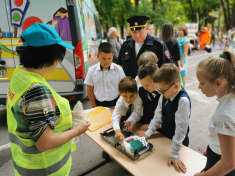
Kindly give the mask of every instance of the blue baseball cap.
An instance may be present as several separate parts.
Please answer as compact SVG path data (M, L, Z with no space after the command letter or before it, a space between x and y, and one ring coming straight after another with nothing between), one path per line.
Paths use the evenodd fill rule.
M74 49L74 46L68 44L62 41L62 40L57 33L57 32L54 27L44 24L36 22L31 26L26 29L22 34L21 36L23 41L23 46L29 46L36 47L45 46L49 45L58 44L72 50Z

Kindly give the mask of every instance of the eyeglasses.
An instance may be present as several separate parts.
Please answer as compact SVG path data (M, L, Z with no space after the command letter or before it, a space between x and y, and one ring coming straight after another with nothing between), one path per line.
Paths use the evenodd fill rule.
M157 88L156 88L158 92L162 94L163 96L164 94L164 93L172 87L175 83L180 82L178 81L176 82L175 82L169 86L166 90L163 91Z

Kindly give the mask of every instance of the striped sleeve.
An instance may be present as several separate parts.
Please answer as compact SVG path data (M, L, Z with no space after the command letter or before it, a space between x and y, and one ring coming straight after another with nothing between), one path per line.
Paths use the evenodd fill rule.
M32 132L31 137L32 141L36 142L45 130L49 124L52 130L56 127L60 113L58 108L55 103L55 101L50 90L44 85L39 83L34 85L29 89L26 92L23 96L22 109L28 123L30 131Z

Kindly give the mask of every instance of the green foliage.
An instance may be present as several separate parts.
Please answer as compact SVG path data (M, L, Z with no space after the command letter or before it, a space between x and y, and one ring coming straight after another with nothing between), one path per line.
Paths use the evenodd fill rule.
M100 22L104 30L108 30L109 27L113 26L118 27L123 26L127 27L128 25L126 19L134 15L147 15L152 19L147 23L153 23L156 27L161 28L165 22L172 22L176 28L180 25L187 23L191 23L202 22L201 25L214 22L214 19L212 17L208 17L208 13L212 11L217 11L220 7L220 0L139 0L139 4L137 6L130 1L134 2L137 1L129 0L94 0L97 9L99 13ZM232 7L233 0L229 0ZM154 11L153 7L156 7ZM232 8L231 9L228 10L232 11Z

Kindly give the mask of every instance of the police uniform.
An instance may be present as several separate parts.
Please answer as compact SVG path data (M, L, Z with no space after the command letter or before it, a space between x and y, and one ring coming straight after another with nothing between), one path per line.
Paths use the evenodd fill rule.
M137 75L137 73L139 68L137 64L140 55L146 51L151 51L155 53L159 59L158 64L159 67L165 63L173 63L170 53L167 47L163 41L159 39L148 34L144 42L137 55L136 54L135 42L132 38L128 40L123 43L117 60L117 64L122 65L126 76L130 76L134 79ZM147 25L147 21L150 17L142 16L133 16L126 21L130 23L130 29L133 31L138 30L142 30Z

